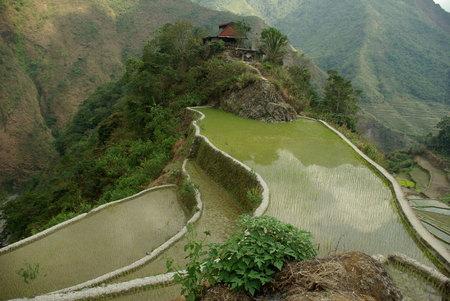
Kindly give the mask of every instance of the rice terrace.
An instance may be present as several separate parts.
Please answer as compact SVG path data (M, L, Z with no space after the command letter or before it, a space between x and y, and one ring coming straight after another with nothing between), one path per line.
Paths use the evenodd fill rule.
M321 256L351 250L384 255L402 253L427 266L434 266L417 244L402 222L390 187L345 143L333 132L318 121L302 118L293 122L272 124L246 119L212 108L196 109L206 117L197 123L201 132L213 145L247 165L264 179L270 191L270 202L265 214L312 232ZM177 199L173 189L168 187L149 192L122 203L107 207L98 212L34 241L1 254L3 288L0 297L4 299L42 294L58 291L77 300L77 285L68 290L63 289L102 275L102 271L85 275L77 272L66 273L74 265L89 264L81 259L94 260L105 259L103 273L131 264L145 254L145 250L152 250L182 228L189 216L175 201L165 203L170 207L162 208L158 198ZM218 242L225 239L232 233L233 224L244 210L229 193L217 184L199 167L198 158L192 158L186 165L186 172L199 191L203 203L202 214L194 226L199 233L209 230L212 234L208 241ZM136 269L105 279L106 287L131 283L140 278L166 273L164 258L170 257L180 262L184 261L185 254L182 250L184 242L181 240L172 244L154 259ZM442 293L422 278L399 266L390 264L388 269L400 286L416 298L439 299ZM147 284L107 294L111 299L128 300L151 297L157 300L171 300L179 294L179 287L163 281L156 285ZM142 248L133 250L135 254L131 258L129 252L118 251L121 247L104 244L112 234L118 239L111 239L126 246L124 235L140 232L135 228L155 230L149 234L152 239L143 239L142 234L134 239L142 242ZM25 284L17 273L22 261L27 264L26 260L31 263L39 262L39 278L30 286ZM79 286L79 296L84 296L83 291L95 290L96 285ZM96 223L95 230L81 236L84 226ZM142 216L136 221L136 212L145 215L152 211L151 218L145 222ZM55 244L60 246L60 254L50 255ZM69 235L72 244L65 246ZM35 256L47 254L46 258ZM63 252L73 252L70 256Z
M0 0L0 300L153 300L160 301L405 300L450 300L450 111L448 78L450 65L450 9L444 0L347 0L231 0Z

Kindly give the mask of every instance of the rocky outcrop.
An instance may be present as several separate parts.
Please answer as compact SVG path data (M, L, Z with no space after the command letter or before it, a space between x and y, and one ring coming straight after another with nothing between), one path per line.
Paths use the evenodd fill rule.
M220 103L220 108L224 110L242 117L267 122L283 122L297 120L297 114L294 109L290 105L286 103L274 84L263 78L260 79L254 82L241 89L234 90L223 98Z
M402 300L402 295L391 277L382 265L371 257L360 252L350 252L324 258L286 264L281 271L274 276L274 281L263 289L263 293L253 298L240 292L233 295L227 287L210 287L202 300L288 300L292 301L299 300Z

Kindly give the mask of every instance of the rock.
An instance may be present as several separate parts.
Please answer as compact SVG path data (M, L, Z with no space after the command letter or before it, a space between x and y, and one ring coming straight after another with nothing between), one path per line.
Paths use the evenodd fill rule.
M360 252L351 252L323 258L285 264L282 271L274 275L274 281L263 288L259 294L253 298L249 296L243 296L241 291L238 295L232 293L228 288L217 286L208 289L202 300L268 300L307 301L318 300L402 300L402 296L398 287L382 265L371 257Z
M260 79L241 89L232 91L223 98L220 103L220 108L224 110L242 117L267 122L283 122L297 120L297 113L290 105L286 103L274 84L263 78Z

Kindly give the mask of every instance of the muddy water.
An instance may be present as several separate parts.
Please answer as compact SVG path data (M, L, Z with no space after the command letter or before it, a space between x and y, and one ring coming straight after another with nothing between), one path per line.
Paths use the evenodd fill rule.
M400 252L427 264L431 265L404 228L392 206L393 195L384 182L358 159L347 144L340 140L337 135L316 121L301 119L289 123L269 124L241 118L215 109L200 109L207 117L199 123L202 134L206 135L216 146L248 165L261 175L268 184L271 195L270 205L266 213L299 228L311 231L314 236L314 242L319 246L321 255L338 251L358 250L370 254L389 254L395 252Z
M151 251L177 232L185 225L186 218L177 200L176 190L172 187L149 192L135 199L111 206L74 224L55 232L44 238L8 253L0 255L0 299L41 294L74 285L94 278L131 263L145 256L146 252ZM24 283L24 278L17 273L22 267L26 270L27 262L34 271L38 264L39 268L36 279L29 284Z

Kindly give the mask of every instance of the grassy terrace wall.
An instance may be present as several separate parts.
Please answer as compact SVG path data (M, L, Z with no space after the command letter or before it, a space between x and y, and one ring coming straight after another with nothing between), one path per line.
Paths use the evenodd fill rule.
M253 171L247 166L216 147L204 136L201 133L196 121L193 124L195 133L190 155L203 170L217 183L226 189L242 206L245 211L252 212L254 216L259 216L263 215L267 208L269 203L269 190L267 185L260 175ZM200 114L200 121L205 117L202 113L192 108L187 109L188 114Z
M197 163L214 181L222 186L241 204L245 211L251 212L260 205L262 197L261 196L262 188L257 179L256 175L250 172L230 158L228 157L224 157L222 153L214 149L201 137L196 137L193 147L196 149L195 154L195 160Z

